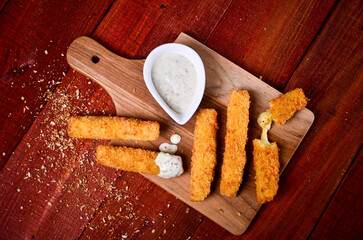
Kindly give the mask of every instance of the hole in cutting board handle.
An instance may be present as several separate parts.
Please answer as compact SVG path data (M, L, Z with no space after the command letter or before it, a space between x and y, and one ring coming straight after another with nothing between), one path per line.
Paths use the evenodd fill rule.
M92 58L91 59L93 63L97 64L100 60L100 58L96 56L92 56Z

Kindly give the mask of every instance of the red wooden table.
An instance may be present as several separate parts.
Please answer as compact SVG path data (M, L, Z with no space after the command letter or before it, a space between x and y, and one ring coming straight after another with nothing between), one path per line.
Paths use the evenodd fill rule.
M362 138L363 40L363 2L358 0L316 0L244 1L232 0L170 1L115 1L111 0L69 1L34 1L0 0L0 7L0 207L0 239L237 239L361 239L363 235L362 178L363 171ZM114 170L95 163L94 148L103 141L68 139L65 120L71 115L106 115L115 114L113 103L105 91L95 83L69 68L65 58L66 49L74 39L83 35L90 36L117 54L132 58L145 58L152 49L164 43L173 42L180 32L185 32L279 90L285 92L301 86L310 100L307 107L315 113L315 122L282 175L278 195L274 201L263 206L243 236L234 236L213 222L138 174Z

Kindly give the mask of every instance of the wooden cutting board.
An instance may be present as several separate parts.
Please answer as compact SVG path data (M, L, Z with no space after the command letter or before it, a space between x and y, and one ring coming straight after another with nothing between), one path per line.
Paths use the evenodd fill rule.
M202 202L190 202L189 197L190 167L196 113L189 122L182 126L175 123L156 102L148 91L144 82L142 73L144 60L132 60L121 57L109 51L91 38L81 37L75 40L70 46L67 53L67 59L71 67L99 83L110 95L113 100L119 116L133 117L158 121L161 126L161 135L157 141L147 142L117 141L112 143L126 146L139 147L157 151L160 143L169 141L171 135L178 132L182 137L182 141L178 145L179 149L176 154L182 156L184 163L185 173L175 179L164 179L156 176L144 175L144 176L220 225L235 235L240 235L246 230L261 206L257 201L255 193L254 172L252 162L252 140L260 137L261 131L257 123L258 114L269 108L268 101L278 96L280 92L189 36L181 32L175 42L181 43L191 47L200 55L204 63L206 71L206 88L204 97L199 108L215 108L219 115L218 148L218 162L215 179L212 185L212 194ZM250 119L248 135L247 156L247 163L243 180L239 193L237 197L230 197L222 196L219 191L220 171L222 160L226 120L226 109L230 91L234 89L243 89L249 91L251 98ZM269 133L269 138L277 143L280 149L281 173L291 158L313 122L314 116L310 110L304 108L283 126L273 126ZM278 184L283 185L284 181Z

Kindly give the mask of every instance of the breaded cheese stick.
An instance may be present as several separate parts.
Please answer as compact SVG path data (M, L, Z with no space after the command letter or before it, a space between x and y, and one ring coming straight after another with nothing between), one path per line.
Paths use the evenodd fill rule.
M122 117L98 116L78 116L74 117L71 117L68 122L68 134L70 137L79 138L102 139L115 140L115 139L130 140L144 140L142 141L156 140L159 136L159 129L160 127L158 122L150 121L145 121L138 119Z
M191 167L191 186L190 199L193 201L201 201L205 199L209 194L211 189L211 184L213 180L215 167L217 162L216 157L216 149L217 145L216 140L216 133L218 128L217 119L217 114L216 110L212 109L201 109L197 116L196 124L194 134L193 153Z
M147 174L158 175L160 171L159 167L156 165L155 160L159 153L157 152L141 149L125 147L121 147L107 146L99 145L97 149L96 157L98 162L103 165L123 170L128 171L143 173Z
M271 126L273 120L279 125L284 123L293 116L295 112L306 106L308 99L306 98L302 89L298 88L269 101L270 109L260 114L257 121L262 130L261 140L256 139L252 142L254 147L253 154L253 158L256 175L256 192L257 200L262 203L265 203L273 200L274 196L277 194L279 177L279 170L280 166L278 153L279 151L277 144L269 142L267 133Z
M273 120L279 125L283 124L293 116L296 111L300 110L307 105L308 98L306 98L302 89L300 88L296 88L296 89L281 95L278 97L269 101L270 108L269 110L272 115Z
M247 91L237 90L231 91L227 111L227 131L225 141L225 149L222 167L222 171L220 189L221 193L228 196L236 196L242 181L243 173L246 161L246 154L245 147L247 140L247 134L249 119L250 98Z
M253 142L253 161L256 174L256 192L257 200L262 203L265 203L273 200L274 196L277 194L279 177L279 170L280 166L278 153L279 151L278 147L276 143L264 144L260 139L255 139Z
M98 146L96 156L99 163L107 166L127 171L156 175L163 178L172 178L180 176L184 171L181 157L176 155L171 155L167 153L163 152L157 152L135 148L124 147L108 146Z

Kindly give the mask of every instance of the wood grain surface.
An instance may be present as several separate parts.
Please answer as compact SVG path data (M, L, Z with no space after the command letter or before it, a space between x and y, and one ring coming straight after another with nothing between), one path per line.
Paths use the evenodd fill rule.
M69 67L65 58L66 49L77 36L91 34L95 27L102 18L111 2L110 0L85 4L80 2L46 1L9 1L5 8L1 11L0 18L0 66L1 88L7 90L1 91L0 114L1 123L0 134L2 140L0 144L0 152L5 154L0 154L0 167L3 167L9 157L34 121L54 90L58 86Z
M353 164L351 165L336 192L334 197L326 209L321 219L311 234L311 239L333 238L348 239L354 239L358 236L363 236L363 224L360 220L363 209L362 205L360 204L360 200L363 199L363 195L362 191L355 191L355 186L362 186L363 178L362 174L363 168L363 154L361 149ZM341 225L342 222L347 222L350 224Z
M112 239L241 239L304 239L312 237L335 239L361 239L361 233L355 226L361 226L361 209L352 211L355 197L362 187L359 174L352 174L362 143L362 129L359 123L362 117L361 79L362 59L362 2L357 0L303 1L205 1L127 1L123 0L109 1L90 0L86 3L75 1L29 1L9 0L0 2L0 85L0 155L3 167L0 173L0 236L4 239L83 239L107 238ZM308 106L316 114L315 123L282 175L279 194L274 201L263 206L246 232L240 237L236 237L148 180L138 174L114 172L101 167L96 169L92 150L97 144L106 143L87 140L78 141L73 149L63 150L58 145L67 140L61 136L65 127L61 115L115 114L115 109L107 93L90 80L68 69L65 58L66 48L75 38L87 34L117 54L131 58L145 58L154 47L167 42L173 42L180 33L184 32L246 69L280 91L287 91L296 87L303 87L311 100ZM26 68L29 59L33 60L35 54L39 69ZM38 106L38 110L31 108L28 114L21 111L29 104ZM342 204L346 210L343 215L337 216L339 209L337 202ZM35 93L48 93L40 101ZM341 182L343 176L350 181ZM349 191L337 191L338 187ZM154 201L161 195L163 200Z
M283 90L300 61L305 52L332 8L335 1L330 0L316 1L305 0L301 1L292 1L288 0L276 1L272 1L268 4L261 0L255 1L242 0L244 1L234 1L222 20L206 43L211 48L258 77L263 75L263 80L275 88L281 91Z
M358 1L343 1L336 5L332 13L325 23L315 41L312 43L299 66L290 80L285 91L291 90L297 87L307 88L307 96L311 99L307 107L315 113L315 122L281 177L279 194L273 202L261 208L255 220L243 236L247 238L258 239L269 239L273 234L283 239L307 239L332 196L348 167L355 158L356 154L362 145L363 129L359 126L363 116L361 108L363 101L360 85L362 85L362 40L361 27L358 19L362 19L362 4ZM210 223L203 221L194 237L198 239L206 236L217 239L232 239L223 229L215 229L212 233L207 229ZM359 239L359 233L355 232L351 235L353 239ZM270 230L261 230L267 222ZM356 220L357 224L362 221ZM340 199L345 200L346 196ZM348 220L345 224L350 224Z

